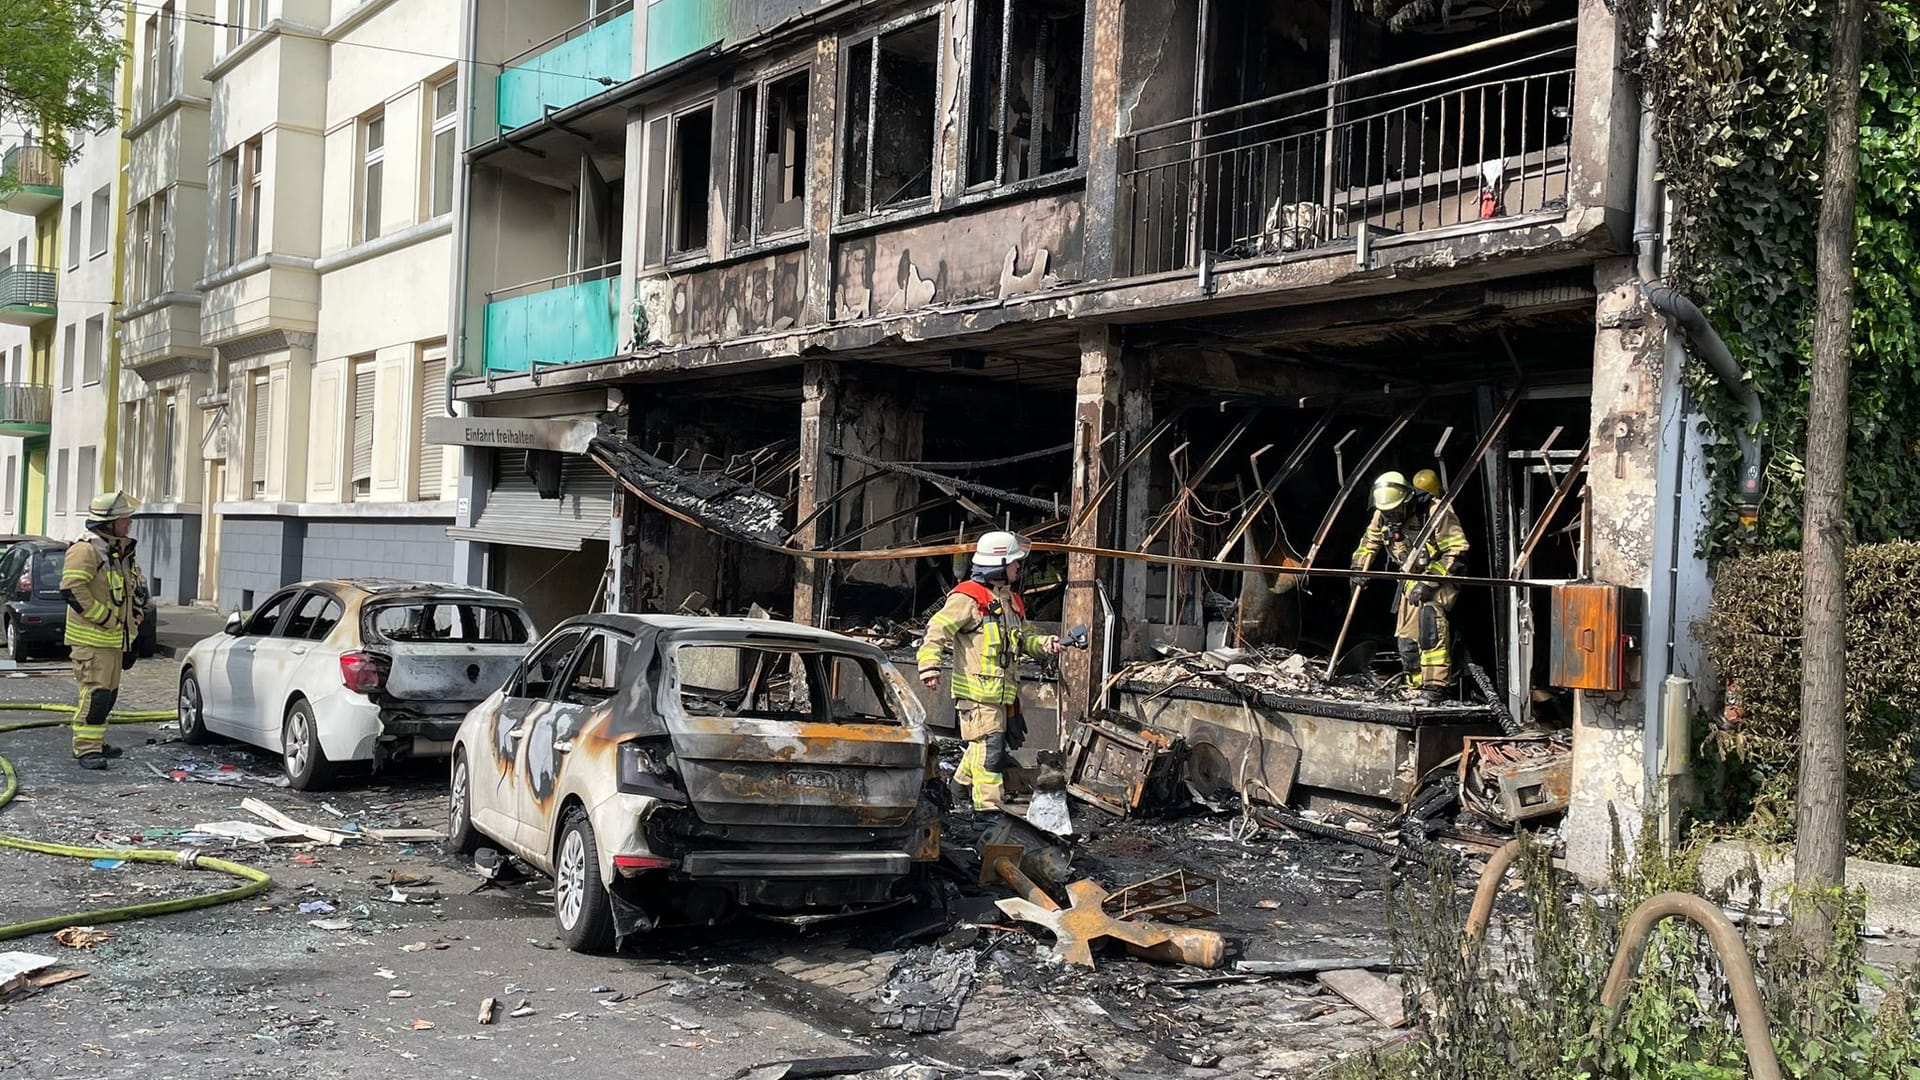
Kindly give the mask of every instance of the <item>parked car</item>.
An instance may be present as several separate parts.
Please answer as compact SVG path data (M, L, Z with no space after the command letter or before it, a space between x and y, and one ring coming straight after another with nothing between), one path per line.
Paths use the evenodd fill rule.
M489 839L554 878L556 918L562 939L573 950L593 951L662 926L709 924L741 906L796 919L874 908L914 895L916 865L937 858L945 784L933 781L926 719L918 700L879 648L830 632L769 620L607 614L574 617L552 630L502 688L469 713L456 738L450 784L450 843L467 852Z
M280 752L291 784L302 791L324 785L343 765L367 763L376 770L404 758L446 755L466 712L501 686L527 653L535 637L531 619L519 601L495 592L458 586L382 580L307 581L277 591L251 612L231 614L224 632L195 644L184 658L180 680L178 731L190 743L218 734Z
M0 555L0 597L4 597L4 606L0 608L0 621L4 621L4 639L8 655L17 662L26 662L37 655L54 653L64 648L65 621L69 610L59 589L67 543L40 537L0 539L9 546ZM146 612L135 644L136 656L152 657L157 650L157 610L144 583L135 590L135 601Z

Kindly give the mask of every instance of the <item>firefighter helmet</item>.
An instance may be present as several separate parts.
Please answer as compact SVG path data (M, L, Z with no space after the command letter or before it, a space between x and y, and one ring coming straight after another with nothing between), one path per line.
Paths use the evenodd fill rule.
M1437 473L1431 469L1422 469L1414 475L1411 482L1413 487L1435 497L1439 497L1442 493L1442 488Z
M1389 471L1382 474L1376 479L1372 488L1372 504L1376 510L1391 511L1399 508L1413 491L1405 476L1397 471Z
M1017 534L1004 531L995 531L984 534L979 540L972 560L975 567L984 568L994 568L1003 567L1023 559L1029 554L1030 549L1026 540Z
M108 522L131 517L138 509L138 503L130 496L123 492L114 491L98 493L90 502L88 512L88 520L96 522Z

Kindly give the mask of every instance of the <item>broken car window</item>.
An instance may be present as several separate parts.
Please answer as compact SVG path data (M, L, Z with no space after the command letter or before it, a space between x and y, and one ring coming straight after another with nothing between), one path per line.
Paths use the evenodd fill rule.
M522 644L528 640L528 629L524 616L510 608L460 601L431 601L389 604L375 608L369 618L369 638L390 642Z
M614 695L619 674L624 667L631 650L631 644L602 632L592 636L581 651L564 688L558 695L559 700L586 706L597 706Z
M721 645L686 645L672 654L678 677L680 706L688 715L807 722L898 724L904 722L886 691L878 665L864 658L800 648L787 649Z
M568 662L585 635L581 630L569 630L554 635L527 663L522 674L508 691L508 696L521 698L540 699L547 697L555 682L565 670Z

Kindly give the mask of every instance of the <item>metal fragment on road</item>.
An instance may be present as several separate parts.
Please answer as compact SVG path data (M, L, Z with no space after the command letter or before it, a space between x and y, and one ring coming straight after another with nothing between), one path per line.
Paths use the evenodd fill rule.
M1122 888L1109 895L1103 903L1105 910L1121 919L1146 919L1177 924L1219 916L1219 887L1216 880L1181 868L1166 873ZM1207 890L1211 890L1211 906L1203 901Z

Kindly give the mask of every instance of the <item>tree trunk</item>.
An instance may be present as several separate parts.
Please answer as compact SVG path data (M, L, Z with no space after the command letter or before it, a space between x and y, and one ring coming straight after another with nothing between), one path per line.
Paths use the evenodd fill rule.
M1796 932L1815 955L1824 955L1834 932L1833 890L1844 884L1846 827L1845 798L1846 748L1844 554L1848 530L1844 506L1851 324L1853 308L1851 260L1854 244L1864 0L1835 0L1821 207L1816 250L1817 291L1806 450L1803 525L1803 660L1796 849L1796 882L1808 901L1796 919Z

